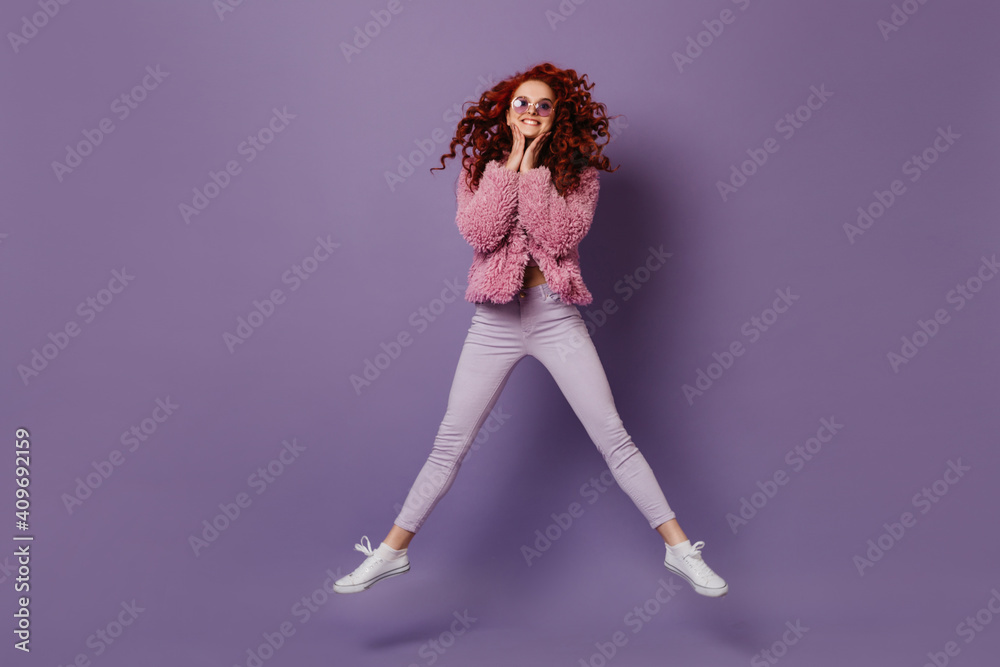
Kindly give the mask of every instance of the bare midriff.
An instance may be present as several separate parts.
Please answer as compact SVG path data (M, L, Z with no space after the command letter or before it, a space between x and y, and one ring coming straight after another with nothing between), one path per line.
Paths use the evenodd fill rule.
M527 288L535 286L547 282L546 278L539 267L528 265L525 270L524 279L522 287Z

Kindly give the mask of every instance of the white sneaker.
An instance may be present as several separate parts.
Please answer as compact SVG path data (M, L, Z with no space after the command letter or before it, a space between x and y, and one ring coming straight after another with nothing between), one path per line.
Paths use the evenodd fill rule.
M728 592L728 584L708 566L704 561L701 554L701 548L705 546L704 540L694 543L686 554L679 556L667 545L664 563L667 569L688 581L697 593L710 597L722 597Z
M372 549L368 537L364 536L360 544L355 544L355 550L362 552L367 556L360 566L351 573L337 580L332 587L336 593L352 593L364 591L380 580L406 573L411 568L406 554L395 560L385 560Z

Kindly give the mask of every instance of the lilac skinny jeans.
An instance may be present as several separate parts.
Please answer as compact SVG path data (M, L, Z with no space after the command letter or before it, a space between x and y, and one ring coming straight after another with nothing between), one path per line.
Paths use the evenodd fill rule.
M514 366L527 354L538 359L551 374L592 440L597 446L618 484L630 497L654 529L674 517L651 468L626 431L617 411L603 367L577 306L563 302L545 283L523 290L508 304L478 303L456 369L445 415L440 425L429 456L419 473L394 524L416 534L438 502L450 488L465 456L500 395Z

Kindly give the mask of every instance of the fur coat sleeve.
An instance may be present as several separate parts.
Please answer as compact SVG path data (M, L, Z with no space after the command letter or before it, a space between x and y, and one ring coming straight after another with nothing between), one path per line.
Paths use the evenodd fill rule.
M489 253L496 249L515 225L518 205L517 183L519 174L506 168L497 161L487 163L477 188L473 193L466 181L467 171L460 174L457 192L458 211L457 222L460 232L467 242L476 250L483 253Z

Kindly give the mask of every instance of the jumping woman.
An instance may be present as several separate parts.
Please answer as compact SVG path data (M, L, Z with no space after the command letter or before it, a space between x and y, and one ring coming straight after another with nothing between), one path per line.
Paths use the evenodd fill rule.
M336 593L360 592L384 579L409 572L408 544L451 485L468 450L498 399L515 365L528 354L539 360L549 371L618 482L665 543L665 568L688 581L697 593L715 598L726 594L729 586L702 559L703 540L692 544L680 527L648 463L623 427L602 365L578 308L593 301L580 273L578 246L591 226L598 198L598 170L613 172L596 139L609 136L605 105L592 101L588 78L545 62L495 85L467 110L438 169L462 147L463 169L457 184L457 228L474 251L465 298L476 306L456 369L445 412L430 453L384 541L374 551L366 535L354 548L367 556L356 570L334 582Z

